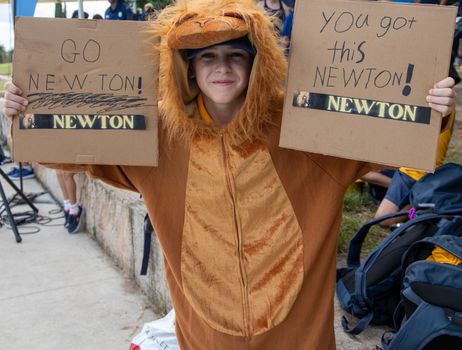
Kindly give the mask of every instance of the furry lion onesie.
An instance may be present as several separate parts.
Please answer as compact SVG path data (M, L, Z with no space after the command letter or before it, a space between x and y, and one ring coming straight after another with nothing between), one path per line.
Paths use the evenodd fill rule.
M344 191L351 182L370 169L363 163L280 148L278 144L281 124L282 96L286 71L286 64L269 19L256 6L254 0L189 0L166 8L152 23L154 31L163 38L161 46L161 95L159 130L160 154L159 167L104 166L62 166L68 170L85 170L92 176L117 187L141 193L164 253L166 275L176 315L176 332L181 349L206 350L242 350L246 349L311 350L335 349L333 318L337 236L340 223ZM188 80L188 66L183 50L203 47L240 37L247 34L256 51L245 102L236 118L224 128L207 125L199 119L196 104L198 89L194 81Z

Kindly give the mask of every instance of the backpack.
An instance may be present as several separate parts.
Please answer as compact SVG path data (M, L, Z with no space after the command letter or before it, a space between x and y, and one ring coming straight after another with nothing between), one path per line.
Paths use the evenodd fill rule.
M351 328L346 317L342 317L342 326L347 333L360 334L369 324L395 326L393 316L395 310L400 301L400 293L403 273L401 263L402 256L414 242L436 235L443 234L450 231L459 232L462 228L462 218L456 215L462 212L462 166L450 163L442 166L436 170L434 174L428 174L421 178L413 187L410 194L411 210L387 215L374 220L362 226L350 241L347 258L347 267L337 269L337 279L336 290L341 307L349 313L360 319L356 326ZM406 215L410 215L410 220L397 228L374 249L361 264L360 257L362 245L371 227L387 219Z
M403 258L403 268L406 272L404 277L400 308L404 311L404 319L399 329L391 339L382 339L382 350L392 350L411 349L415 350L462 349L462 265L458 265L424 260L432 254L432 250L436 247L442 248L457 258L462 259L462 238L450 235L443 235L427 238L412 245Z

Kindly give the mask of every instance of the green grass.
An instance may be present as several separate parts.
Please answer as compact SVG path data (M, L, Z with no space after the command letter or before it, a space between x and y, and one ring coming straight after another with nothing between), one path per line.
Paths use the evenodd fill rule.
M12 63L1 63L0 66L0 75L2 75L11 76L12 72ZM0 79L0 92L4 90L4 86L5 82L4 80Z
M0 75L7 75L11 76L12 72L12 64L11 62L9 63L0 63Z
M359 228L365 223L373 219L377 206L370 198L367 193L367 186L361 188L348 191L345 196L343 209L342 222L340 229L338 251L339 254L345 254L348 248L348 244L350 240ZM363 254L366 255L381 241L388 235L388 231L380 228L381 227L373 227L369 233L363 245Z

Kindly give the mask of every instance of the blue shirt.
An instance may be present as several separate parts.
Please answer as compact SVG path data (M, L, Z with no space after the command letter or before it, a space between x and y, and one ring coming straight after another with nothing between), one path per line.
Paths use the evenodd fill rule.
M109 7L106 9L104 18L107 20L127 20L127 10L124 2L119 0L115 9L113 11L111 7Z
M291 35L293 22L293 12L291 11L287 16L284 22L281 32L280 36L286 36L290 39L289 40L291 39Z

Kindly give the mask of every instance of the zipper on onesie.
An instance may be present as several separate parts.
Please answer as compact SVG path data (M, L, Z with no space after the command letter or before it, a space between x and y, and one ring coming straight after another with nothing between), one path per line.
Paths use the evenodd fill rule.
M250 323L249 319L250 315L249 298L248 291L247 276L245 271L242 242L242 234L238 222L238 215L236 205L235 191L234 184L232 180L231 172L229 162L229 152L228 152L224 134L220 134L223 158L225 177L228 191L232 202L236 244L236 247L240 273L241 291L243 303L243 312L244 332L247 338L251 334Z

